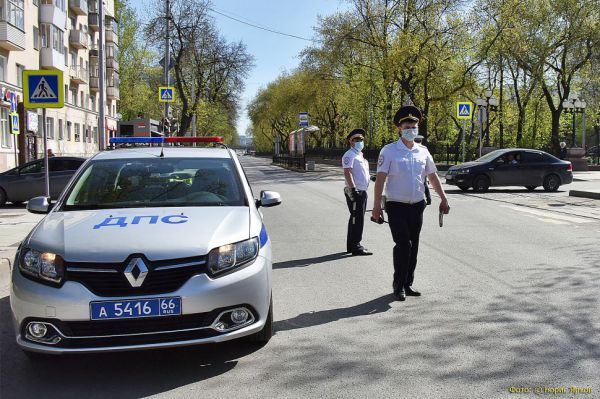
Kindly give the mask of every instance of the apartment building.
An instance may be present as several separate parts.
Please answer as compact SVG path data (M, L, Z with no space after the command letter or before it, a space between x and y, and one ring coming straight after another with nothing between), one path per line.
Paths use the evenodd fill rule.
M62 71L66 105L60 109L48 109L46 123L49 147L57 155L89 156L98 151L99 101L99 60L98 55L100 26L97 0L0 0L0 172L43 155L42 123L41 110L23 108L22 70L49 69ZM113 136L117 128L117 104L119 97L117 21L114 16L114 0L104 0L105 20L104 24L106 63L106 137ZM16 137L10 133L9 115L13 109L20 113L21 134Z

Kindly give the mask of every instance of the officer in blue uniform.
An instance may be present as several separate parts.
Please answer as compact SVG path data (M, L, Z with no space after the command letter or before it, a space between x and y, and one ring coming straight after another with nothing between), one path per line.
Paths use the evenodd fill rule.
M373 254L361 245L367 201L367 192L370 178L368 161L363 157L362 150L364 146L364 141L365 131L362 129L354 129L347 135L347 139L351 147L344 155L342 159L345 181L345 187L344 191L347 204L350 214L348 225L346 246L347 252L355 256L373 255Z
M386 199L385 207L392 236L395 243L393 254L394 273L393 284L394 295L398 301L404 301L407 296L421 296L419 292L412 287L417 260L419 240L425 206L425 178L428 178L433 188L441 198L439 212L447 214L450 208L432 157L427 148L414 142L418 132L418 124L422 117L420 110L413 106L402 106L395 115L393 120L401 137L398 141L387 145L381 150L378 162L377 175L374 192L374 204L372 214L373 220L380 220L382 216L381 201L384 184Z

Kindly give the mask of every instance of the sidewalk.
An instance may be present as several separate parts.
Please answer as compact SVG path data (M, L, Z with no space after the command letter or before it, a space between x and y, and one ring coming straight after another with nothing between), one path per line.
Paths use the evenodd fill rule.
M0 215L0 266L8 262L12 263L19 244L27 235L31 230L44 215L40 215L29 213L23 207L12 210L4 210Z

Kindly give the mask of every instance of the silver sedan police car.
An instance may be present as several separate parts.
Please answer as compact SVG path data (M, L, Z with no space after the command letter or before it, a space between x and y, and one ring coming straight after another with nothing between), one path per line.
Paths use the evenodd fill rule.
M18 345L28 353L98 352L167 347L225 341L247 336L251 341L268 342L272 333L273 312L271 292L271 245L259 208L277 205L282 201L277 193L264 191L256 201L234 150L226 148L191 148L169 146L168 137L162 147L151 146L116 149L98 153L83 165L53 207L44 196L35 198L28 203L28 211L47 214L20 245L11 274L10 301Z

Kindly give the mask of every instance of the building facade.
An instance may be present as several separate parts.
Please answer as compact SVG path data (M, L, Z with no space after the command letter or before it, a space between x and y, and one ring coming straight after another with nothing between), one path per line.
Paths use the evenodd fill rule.
M65 106L59 109L48 109L46 123L49 148L57 155L89 156L98 151L99 101L99 60L98 55L100 26L97 0L0 0L0 172L43 156L42 121L41 110L23 108L22 70L50 69L62 71L65 96ZM117 104L119 97L117 21L114 16L114 0L104 0L105 21L104 26L106 65L106 137L114 135L117 128ZM9 115L12 110L17 110L20 116L20 134L16 136L10 133Z

